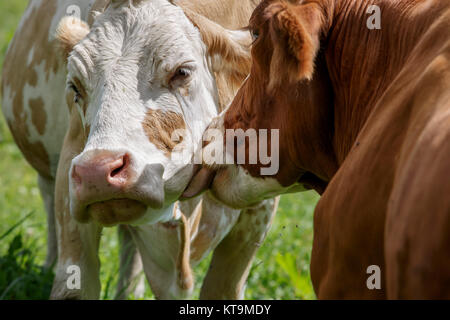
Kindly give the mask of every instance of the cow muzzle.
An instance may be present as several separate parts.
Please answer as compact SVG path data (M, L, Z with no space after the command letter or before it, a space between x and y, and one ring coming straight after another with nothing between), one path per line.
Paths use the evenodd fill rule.
M133 157L127 152L100 151L93 150L86 152L74 159L70 173L70 207L72 216L79 222L86 223L92 220L103 226L113 226L119 224L131 223L143 217L149 209L161 209L164 202L164 184L162 179L163 169L161 165L149 165L138 175L133 162Z

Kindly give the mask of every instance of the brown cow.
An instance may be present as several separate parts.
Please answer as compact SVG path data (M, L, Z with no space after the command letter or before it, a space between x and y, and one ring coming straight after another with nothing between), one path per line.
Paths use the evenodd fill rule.
M281 0L265 0L255 11L250 22L250 30L254 37L251 74L227 111L209 127L220 129L279 129L279 171L275 176L263 177L260 171L262 164L224 165L216 163L212 168L217 169L211 188L218 199L234 207L243 207L269 195L307 188L316 190L323 195L315 211L311 272L313 284L318 297L323 299L358 298L450 298L450 2L446 0L403 0L393 1L305 0L294 3ZM193 196L210 179L207 166L194 179L184 196ZM381 29L368 29L369 5L377 5L381 13ZM380 290L371 286L371 270L380 270ZM205 150L216 144L211 142Z

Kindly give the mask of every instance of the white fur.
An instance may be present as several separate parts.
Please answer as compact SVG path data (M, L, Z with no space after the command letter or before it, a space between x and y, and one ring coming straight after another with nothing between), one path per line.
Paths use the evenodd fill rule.
M218 102L214 76L209 66L206 50L198 31L187 18L181 9L164 0L147 1L135 8L127 4L116 7L109 7L106 12L98 17L87 37L75 47L69 59L69 79L75 76L81 80L89 95L89 101L85 121L92 128L84 152L73 160L74 164L83 160L84 153L93 150L125 151L131 155L133 170L139 177L147 165L158 164L164 166L163 179L165 183L166 201L160 219L165 219L172 204L180 195L189 182L192 165L173 161L151 143L145 133L142 124L149 109L171 111L181 114L185 121L190 136L188 148L194 150L201 140L202 133L211 119L217 114ZM169 88L167 82L170 73L184 65L188 65L194 70L189 86L189 95L183 96L178 89ZM158 222L158 220L144 218L142 221ZM155 216L156 212L152 211L149 215Z
M234 165L226 165L219 170L214 180L212 187L212 194L223 203L230 207L238 209L251 207L260 203L261 201L275 197L280 194L289 193L289 188L282 187L280 184L275 178L265 177L267 178L257 178L253 177L244 169L240 166Z

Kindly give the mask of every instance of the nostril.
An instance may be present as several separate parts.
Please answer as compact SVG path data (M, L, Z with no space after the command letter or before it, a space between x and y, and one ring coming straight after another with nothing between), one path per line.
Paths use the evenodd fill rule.
M122 158L121 160L117 161L117 164L115 168L111 171L110 176L112 178L114 178L121 174L121 173L125 171L125 170L128 166L130 162L129 157L126 153Z

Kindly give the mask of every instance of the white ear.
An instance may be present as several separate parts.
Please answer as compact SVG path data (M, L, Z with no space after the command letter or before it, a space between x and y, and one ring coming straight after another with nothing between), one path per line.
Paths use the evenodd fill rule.
M65 16L60 22L57 28L56 34L56 38L60 45L63 50L64 55L67 57L73 49L76 44L77 44L86 37L90 30L88 25L83 21L77 18L70 16Z

